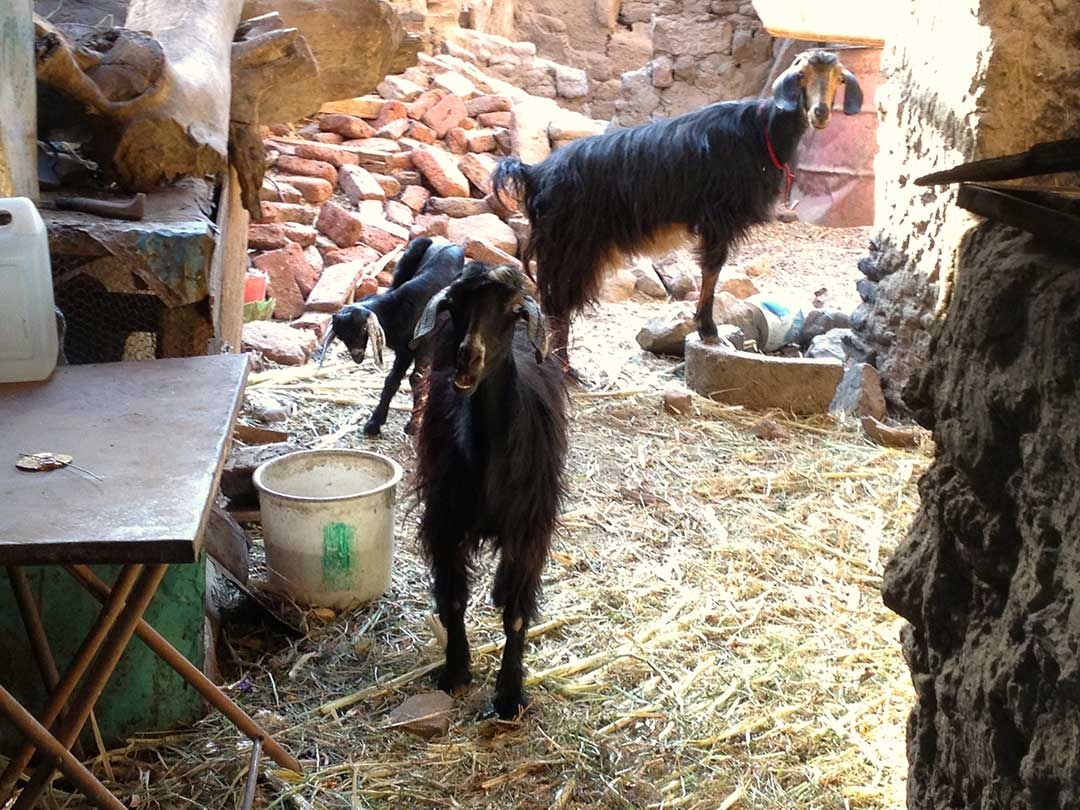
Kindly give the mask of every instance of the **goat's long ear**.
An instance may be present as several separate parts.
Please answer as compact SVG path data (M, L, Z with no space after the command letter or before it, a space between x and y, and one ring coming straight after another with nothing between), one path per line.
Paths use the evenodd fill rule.
M795 111L800 105L803 91L802 82L802 73L798 70L790 70L783 74L774 82L773 89L774 102L777 108L785 112Z
M384 331L375 313L369 312L366 325L366 329L368 338L368 343L371 347L373 357L379 369L383 367L383 351L386 341Z
M542 362L549 352L549 340L544 316L537 302L529 296L524 296L518 315L526 321L527 329L527 335L536 353L536 359L538 363Z
M336 337L332 323L328 328L326 332L322 346L322 350L319 365L319 369L322 368L329 350L333 341Z
M413 338L409 345L413 350L417 347L420 341L424 338L434 329L439 312L446 304L449 286L436 293L429 301L419 319L415 328Z
M843 70L843 76L845 84L845 93L843 111L846 115L853 115L857 113L861 110L863 102L863 93L854 74L847 70Z

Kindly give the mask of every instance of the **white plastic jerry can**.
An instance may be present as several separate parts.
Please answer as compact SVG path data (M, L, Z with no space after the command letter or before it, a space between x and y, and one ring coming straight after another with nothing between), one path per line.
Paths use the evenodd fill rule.
M46 227L35 206L28 198L0 198L0 383L32 381L46 379L56 367L58 351L57 319L55 314L52 279Z

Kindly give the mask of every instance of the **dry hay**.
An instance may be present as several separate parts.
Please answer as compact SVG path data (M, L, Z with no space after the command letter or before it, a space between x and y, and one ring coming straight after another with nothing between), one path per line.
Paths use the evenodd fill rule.
M824 418L795 420L746 412L695 398L696 414L682 418L663 413L659 393L681 373L678 363L643 356L632 342L637 326L657 305L632 303L604 309L577 325L576 360L599 388L574 394L568 503L544 580L543 614L526 656L535 709L519 724L478 719L493 686L502 634L499 617L486 600L491 566L483 566L468 620L476 681L454 711L449 735L428 741L386 727L389 712L409 695L431 690L427 674L442 658L431 624L425 574L414 549L417 512L399 508L399 544L392 589L374 604L331 619L308 613L309 634L293 644L261 634L232 640L238 662L231 694L306 763L303 776L280 770L263 758L256 808L449 807L480 808L894 808L903 806L905 718L914 696L897 641L901 621L882 606L879 593L883 563L909 524L917 503L916 483L930 452L887 450L868 444L855 429ZM189 733L137 740L109 757L122 796L141 808L239 807L250 746L224 720L213 716ZM412 467L413 453L401 433L410 399L399 393L383 438L372 442L359 434L382 380L369 363L356 368L339 349L325 369L276 370L253 377L250 398L274 397L297 407L287 426L303 443L373 447Z

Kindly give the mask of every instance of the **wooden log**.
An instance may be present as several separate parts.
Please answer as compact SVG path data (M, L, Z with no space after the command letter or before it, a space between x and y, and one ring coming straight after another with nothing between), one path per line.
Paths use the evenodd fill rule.
M277 11L286 26L298 29L310 47L319 68L319 91L308 96L314 101L322 102L359 96L372 90L387 74L400 72L415 63L420 46L419 38L408 34L391 6L382 0L247 0L242 11L245 21Z
M119 28L85 30L80 26L57 26L35 14L34 25L37 77L39 81L92 111L111 118L131 118L160 103L165 89L165 56L161 45L146 33Z
M307 40L298 29L286 27L279 14L273 13L241 22L232 46L232 83L231 118L234 123L264 124L297 120L315 112L320 102L312 96L320 86L319 69Z
M15 0L0 5L0 106L0 197L22 196L38 200L36 145L36 89L34 64L32 8L30 0Z
M261 216L260 192L266 168L266 151L258 131L258 124L297 120L318 109L312 95L319 88L319 71L307 42L296 28L287 28L276 12L244 21L238 27L231 51L231 68L232 84L229 158L236 171L243 205L253 217Z
M224 170L227 160L230 113L231 46L240 17L243 0L131 0L124 27L150 32L162 46L166 59L162 102L128 122L118 139L112 162L122 185L133 190L150 190L184 176L217 176Z

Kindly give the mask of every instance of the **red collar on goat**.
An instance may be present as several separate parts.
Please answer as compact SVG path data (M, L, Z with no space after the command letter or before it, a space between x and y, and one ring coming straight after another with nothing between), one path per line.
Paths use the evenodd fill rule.
M764 136L768 154L773 165L784 174L785 179L784 194L784 202L786 206L790 207L790 195L794 179L794 173L789 164L783 163L779 160L772 142L769 129L769 123L766 119L764 130ZM759 106L759 114L763 115L769 102L764 99Z

